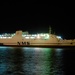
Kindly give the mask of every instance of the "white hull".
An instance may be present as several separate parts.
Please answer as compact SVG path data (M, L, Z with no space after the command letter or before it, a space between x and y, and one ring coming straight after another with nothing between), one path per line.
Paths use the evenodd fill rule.
M20 42L16 42L18 41L14 42L10 41L11 42L1 42L1 45L10 46L37 46L35 47L40 46L75 46L75 42L67 42L69 41L65 42L67 41L63 42L56 42L54 43L50 42L52 43L48 42L39 42L41 43L34 41L35 42L29 41L25 42L27 41Z

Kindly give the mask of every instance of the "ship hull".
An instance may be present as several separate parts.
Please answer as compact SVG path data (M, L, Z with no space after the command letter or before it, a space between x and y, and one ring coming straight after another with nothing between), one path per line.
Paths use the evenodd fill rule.
M6 37L2 35L0 35L0 46L11 46L16 47L14 46L19 47L74 47L75 45L75 39L71 40L65 40L67 39L63 40L62 38L57 38L57 36L52 34L46 34L40 35L42 34L37 34L37 35L33 37L35 38L30 38L34 36L32 35L30 35L28 34L24 36L23 34L22 36L22 31L16 31L15 35L10 38Z
M31 45L22 45L12 44L14 45L10 44L6 44L0 43L0 46L4 46L11 47L53 47L51 48L56 47L75 47L75 45L73 44L65 44L67 45L63 44L51 44L41 45L43 44L35 45L37 44Z

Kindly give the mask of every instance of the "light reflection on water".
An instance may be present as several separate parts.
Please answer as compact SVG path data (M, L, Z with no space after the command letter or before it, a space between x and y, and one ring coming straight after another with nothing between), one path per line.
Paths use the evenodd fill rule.
M29 47L14 47L16 48L10 47L0 47L0 75L63 75L64 71L63 70L63 63L64 65L63 60L63 49L59 48L45 48Z

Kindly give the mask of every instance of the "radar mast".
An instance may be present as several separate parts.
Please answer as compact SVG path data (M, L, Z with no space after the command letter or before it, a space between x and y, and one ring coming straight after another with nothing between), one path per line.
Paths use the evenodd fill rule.
M51 27L49 25L49 34L51 34Z

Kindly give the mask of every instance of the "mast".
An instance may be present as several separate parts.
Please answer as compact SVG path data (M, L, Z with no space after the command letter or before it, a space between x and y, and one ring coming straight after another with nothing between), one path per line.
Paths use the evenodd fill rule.
M49 34L51 34L51 27L49 25Z

